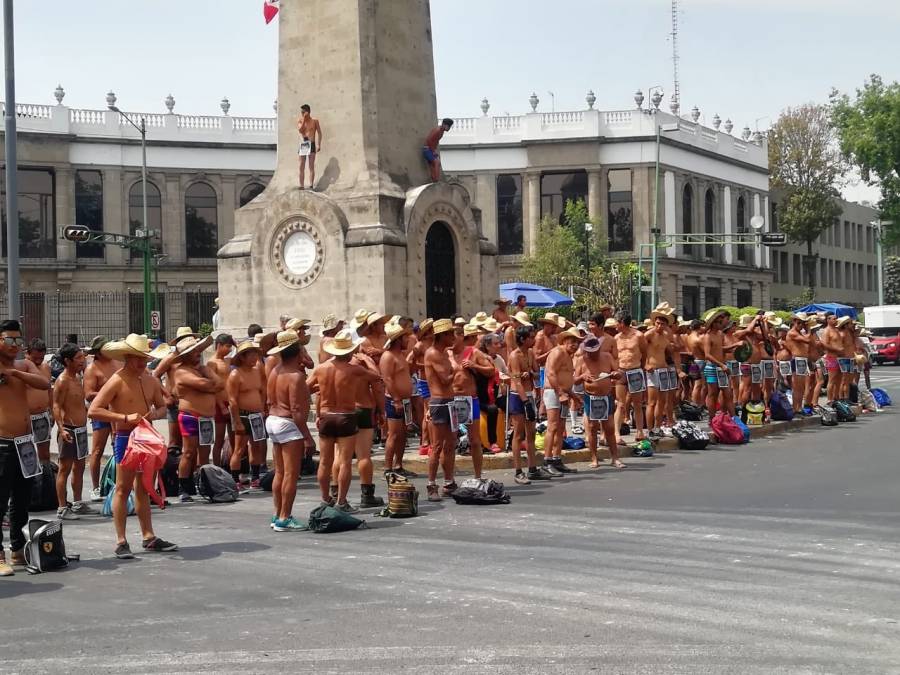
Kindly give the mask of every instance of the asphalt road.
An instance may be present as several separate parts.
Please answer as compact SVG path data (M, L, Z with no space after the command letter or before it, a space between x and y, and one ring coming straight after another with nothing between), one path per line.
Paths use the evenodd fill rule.
M234 505L175 505L154 516L157 533L182 545L179 554L145 554L130 562L112 558L112 523L99 517L66 524L66 543L83 560L64 572L0 579L0 673L275 672L358 673L434 672L499 673L900 673L900 487L897 454L900 416L890 410L835 429L810 428L743 446L630 460L624 472L605 468L531 487L513 486L510 471L498 474L514 494L511 505L485 508L423 503L419 519L384 521L367 514L370 529L335 535L277 534L268 529L269 495L251 495ZM317 503L312 480L304 479L295 511L302 516ZM878 369L876 379L900 394L900 370Z

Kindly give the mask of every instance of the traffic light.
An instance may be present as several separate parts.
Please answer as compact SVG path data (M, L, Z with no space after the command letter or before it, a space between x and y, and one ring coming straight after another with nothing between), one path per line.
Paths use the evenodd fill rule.
M91 231L87 226L71 225L65 227L63 230L63 237L67 240L79 243L87 242L90 239Z
M779 247L787 244L787 236L783 233L764 233L760 235L760 240L763 245L773 247Z

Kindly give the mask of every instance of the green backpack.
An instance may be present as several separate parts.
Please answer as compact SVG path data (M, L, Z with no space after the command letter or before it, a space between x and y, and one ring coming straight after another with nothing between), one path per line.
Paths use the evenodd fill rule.
M105 497L112 492L116 484L116 466L114 457L110 457L103 468L100 480L100 488L101 496Z
M307 524L307 529L312 532L319 533L332 533L353 530L361 527L365 529L367 527L364 521L359 519L332 506L322 504L310 512Z

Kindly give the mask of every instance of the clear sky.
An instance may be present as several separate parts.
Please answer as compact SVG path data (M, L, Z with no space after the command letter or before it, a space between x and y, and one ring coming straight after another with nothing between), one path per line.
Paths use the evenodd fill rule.
M63 84L69 106L103 109L107 90L115 90L122 109L165 112L163 100L169 92L176 98L176 113L217 114L222 96L230 98L233 115L271 115L276 89L277 25L264 25L260 0L16 0L17 99L21 102L52 103L55 85ZM670 0L431 0L439 114L453 116L478 116L481 98L488 97L492 113L525 113L532 90L541 98L540 110L555 109L581 109L588 88L595 92L599 109L632 108L635 89L663 85L667 104L673 81ZM715 114L733 119L736 129L766 127L784 107L808 101L825 101L832 87L851 92L873 71L890 80L900 79L900 0L681 0L679 18L680 74L683 112L697 104L705 121ZM850 197L867 196L863 190L849 189Z

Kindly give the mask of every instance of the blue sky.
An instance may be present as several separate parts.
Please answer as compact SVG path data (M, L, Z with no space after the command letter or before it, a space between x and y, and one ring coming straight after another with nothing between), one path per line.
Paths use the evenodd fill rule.
M61 82L67 93L65 102L73 107L104 108L106 91L113 88L123 109L164 112L163 100L170 91L176 99L176 112L216 115L221 96L229 96L233 115L271 115L276 89L277 25L264 26L260 0L16 0L17 99L21 102L53 103L52 90ZM431 0L439 113L454 116L478 115L481 98L488 97L492 113L525 113L532 90L541 98L540 110L551 110L554 91L556 110L583 109L585 93L592 88L602 109L631 108L634 90L662 84L668 97L672 87L670 0ZM900 79L900 0L681 0L679 41L682 105L685 112L696 104L708 120L715 113L732 119L737 127L765 127L786 105L826 100L831 87L850 92L874 71L888 80Z

